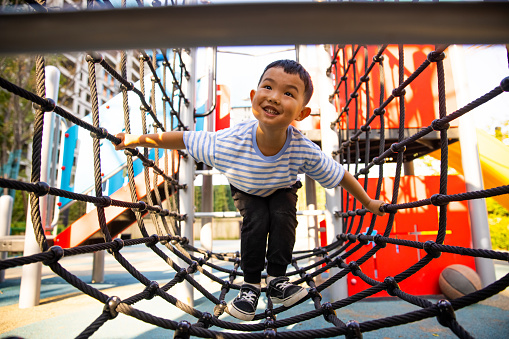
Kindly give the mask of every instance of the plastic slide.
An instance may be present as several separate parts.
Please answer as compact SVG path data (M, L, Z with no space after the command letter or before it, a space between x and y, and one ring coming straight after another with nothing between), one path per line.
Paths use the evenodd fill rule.
M477 129L478 148L484 186L485 189L506 185L509 183L509 147L497 139L481 129ZM460 144L461 143L457 142L450 145L448 150L449 160L449 165L463 175ZM509 211L509 195L494 196L494 199L505 208ZM440 150L428 154L436 159L440 159Z

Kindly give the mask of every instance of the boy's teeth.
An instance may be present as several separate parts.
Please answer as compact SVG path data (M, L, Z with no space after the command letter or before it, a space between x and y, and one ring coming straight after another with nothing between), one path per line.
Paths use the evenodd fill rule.
M269 109L265 109L266 112L270 114L276 115L279 114L276 110Z

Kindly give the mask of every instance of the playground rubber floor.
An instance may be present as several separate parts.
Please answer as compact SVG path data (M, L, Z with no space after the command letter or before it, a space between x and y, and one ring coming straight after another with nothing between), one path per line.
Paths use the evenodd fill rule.
M21 268L10 269L5 272L6 278L0 285L0 338L16 337L29 339L48 338L75 338L84 330L101 314L103 306L100 302L82 293L47 268L43 266L40 305L27 309L20 309L18 305ZM477 338L507 338L509 331L509 288L502 293L475 305L456 311L457 320L470 334ZM418 310L418 307L392 298L370 298L369 300L358 302L337 311L337 316L343 321L355 320L359 322L373 320ZM157 327L120 313L117 318L105 323L91 338L173 338L173 331ZM364 333L364 338L457 338L450 330L441 326L434 317L424 320L400 326ZM144 287L121 267L114 259L107 255L105 263L105 282L91 285L110 296L114 295L124 299L142 291ZM158 257L144 246L140 245L122 249L123 256L149 279L158 281L161 286L174 277L174 272ZM136 308L160 317L176 321L185 320L192 322L196 320L160 298L144 300L134 305ZM61 265L87 283L91 282L92 254L63 258ZM327 328L332 326L320 317L281 329L277 332ZM278 320L304 313L314 309L312 302L308 301L278 315ZM203 312L213 313L214 305L195 290L194 295L195 299L194 307ZM214 241L214 251L231 251L238 248L238 241ZM218 298L220 285L211 282L207 277L197 275L196 280L204 285ZM497 279L509 272L509 263L495 262ZM263 311L267 305L263 294L257 307L259 312ZM241 322L225 313L219 318L226 321ZM327 290L322 293L322 302L332 301ZM426 296L430 301L435 302L444 296ZM235 293L231 290L226 297L227 301L234 299ZM217 273L220 278L227 279L227 273ZM178 290L171 289L170 293L179 297ZM210 330L222 331L218 327Z

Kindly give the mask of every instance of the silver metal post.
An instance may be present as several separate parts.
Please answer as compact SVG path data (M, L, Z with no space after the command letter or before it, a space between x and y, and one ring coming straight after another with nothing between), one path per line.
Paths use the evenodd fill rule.
M92 278L91 282L94 283L103 283L104 281L105 251L99 251L93 253L93 261Z
M23 266L20 289L19 304L19 308L29 308L38 305L40 300L40 289L41 281L42 263L40 262ZM43 136L43 147L41 157L41 181L47 182L48 175L49 149L53 131L51 127L47 127L47 121L49 126L54 119L53 112L45 117ZM60 72L55 66L47 66L45 69L45 75L46 97L53 99L56 103L58 99L58 93ZM32 222L30 204L27 211L27 217L24 250L24 256L40 253L40 248L36 240ZM44 199L41 199L41 218L44 223L48 212L47 206ZM43 227L47 226L43 223Z
M315 90L314 98L318 98L321 120L321 129L322 151L326 154L330 154L339 148L338 139L336 132L330 128L330 122L336 119L337 113L334 107L328 100L329 95L335 90L331 79L327 77L325 71L331 60L323 45L315 45L313 46L300 46L299 57L305 67L312 77ZM331 243L336 239L336 235L342 233L342 220L334 215L336 211L340 211L342 202L341 190L339 186L333 189L326 189L326 208L325 215L327 234L327 243ZM347 283L346 279L341 279L335 283L331 291L331 298L334 300L342 299L348 296ZM339 272L339 268L334 268L330 270L331 277Z
M472 120L472 113L467 113L459 118L459 134L462 163L466 188L466 192L482 190L484 188L481 167L479 158L476 129ZM473 248L480 249L492 249L490 233L487 215L487 209L485 199L468 200L468 207L471 224L472 240ZM467 79L465 78L466 70L464 63L464 49L460 46L453 46L449 48L449 52L454 59L453 66L453 73L455 81L456 95L459 107L466 105L470 97ZM476 270L480 277L483 286L487 286L496 280L494 264L491 259L483 258L475 258Z
M13 203L14 199L9 195L2 195L0 198L0 236L10 236L10 230L11 224ZM0 270L0 283L5 280L5 270ZM8 252L0 252L0 260L4 260L7 258Z
M181 168L179 173L180 177L180 183L188 185L180 194L180 208L181 214L187 215L186 220L182 221L181 235L187 238L192 246L194 242L194 233L193 229L194 219L194 192L195 162L193 158L189 156L181 162ZM188 52L183 51L181 55L187 59L183 61L190 75L190 79L184 84L186 89L185 94L189 102L188 106L183 106L183 122L192 132L195 128L194 120L195 100L196 66L195 60L196 58L196 48L191 48ZM192 307L194 304L194 289L189 283L184 282L181 290L182 300ZM184 261L179 261L179 265L185 265Z

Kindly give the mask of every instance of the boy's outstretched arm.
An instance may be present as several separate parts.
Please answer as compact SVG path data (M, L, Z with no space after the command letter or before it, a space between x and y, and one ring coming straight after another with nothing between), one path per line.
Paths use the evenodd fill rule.
M357 180L346 170L344 176L340 183L340 185L356 198L365 208L376 215L382 216L386 213L380 211L379 207L386 203L384 201L371 199Z
M126 148L145 147L157 148L174 149L174 150L181 149L185 149L185 145L183 139L183 131L171 131L169 132L165 132L153 134L134 135L134 134L119 133L115 136L121 140L121 141L118 145L114 145L116 150L121 150Z

